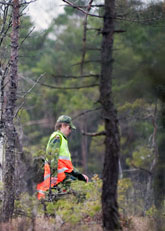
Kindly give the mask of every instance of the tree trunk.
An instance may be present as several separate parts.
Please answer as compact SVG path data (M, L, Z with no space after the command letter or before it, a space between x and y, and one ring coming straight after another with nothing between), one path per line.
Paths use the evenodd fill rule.
M82 159L82 163L83 171L86 175L87 171L87 136L85 136L83 135L81 139L81 143ZM87 130L87 126L86 121L82 120L82 126L81 131L82 129L85 133Z
M159 132L158 151L158 159L155 167L154 176L154 197L155 205L158 211L157 216L157 231L162 231L164 230L163 221L164 217L163 216L164 203L165 193L165 151L164 145L165 147L165 94L163 100L162 98L161 107L161 124Z
M103 223L103 227L105 231L109 231L120 230L119 215L118 211L117 196L117 186L119 170L119 156L120 146L118 124L117 116L112 100L112 96L111 92L112 86L112 65L113 61L112 57L113 39L114 28L115 6L115 0L105 0L104 26L102 31L103 37L102 44L101 59L102 61L101 66L100 89L100 102L102 106L103 110L102 116L105 122L105 129L106 133L105 144L105 152L103 174L102 202Z
M13 0L12 4L12 25L11 42L11 46L10 69L10 73L8 86L8 90L6 95L7 97L5 112L4 128L6 144L5 149L5 159L4 180L3 178L4 184L4 195L2 212L3 212L2 217L5 222L12 218L12 215L14 210L15 188L14 180L15 170L15 154L16 138L14 123L14 112L16 102L17 84L17 75L18 49L18 45L19 23L19 0Z
M2 108L3 108L2 105L3 92L2 89L2 79L1 81L1 87L0 102L0 182L2 182L2 174L3 158L3 152L4 148L3 150L4 144L3 146L4 142L4 126L2 118L3 117Z
M4 151L3 153L4 148L3 150L4 145L2 144L4 144L3 129L3 125L0 121L0 182L2 182L2 173L3 159L3 155Z
M0 63L0 89L1 87L0 94L0 182L2 182L3 176L3 172L2 168L4 159L4 113L3 115L4 111L4 93L5 79L5 75L1 65Z

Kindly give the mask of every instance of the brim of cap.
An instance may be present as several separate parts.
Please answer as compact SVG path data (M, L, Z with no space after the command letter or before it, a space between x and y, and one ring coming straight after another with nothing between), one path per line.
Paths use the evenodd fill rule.
M71 121L70 125L72 129L76 129L76 128Z

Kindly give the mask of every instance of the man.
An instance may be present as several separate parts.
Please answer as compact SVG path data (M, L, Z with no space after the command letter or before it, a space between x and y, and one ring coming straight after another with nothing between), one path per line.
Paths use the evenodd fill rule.
M88 178L86 175L82 174L75 170L72 164L71 157L71 155L69 151L67 137L71 134L72 130L77 128L73 125L71 117L70 117L66 115L61 115L58 119L55 126L55 132L53 132L49 139L47 146L46 151L47 160L45 164L44 175L44 181L37 185L38 196L38 200L45 197L45 191L49 190L50 184L50 176L52 171L54 173L53 174L57 175L57 179L53 178L51 178L51 187L60 183L66 181L66 179L76 180L76 179L88 182Z

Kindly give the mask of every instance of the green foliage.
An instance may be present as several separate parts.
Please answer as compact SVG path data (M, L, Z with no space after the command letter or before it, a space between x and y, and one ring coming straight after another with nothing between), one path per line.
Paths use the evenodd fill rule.
M162 22L157 22L154 27L150 25L136 24L124 21L115 23L116 28L126 29L126 33L115 33L114 38L114 57L112 91L112 96L118 110L121 138L121 164L123 169L129 169L132 163L138 167L148 168L153 160L153 152L150 138L153 133L153 120L156 98L162 101L164 94L164 56L165 50L164 29ZM80 13L70 7L66 7L65 12L57 17L46 31L32 33L28 39L24 41L20 53L20 70L25 77L26 81L21 80L20 89L24 92L32 86L39 75L45 73L45 76L40 80L43 84L63 88L68 88L84 86L99 83L99 78L67 78L67 76L80 76L80 65L74 65L81 62L82 56L82 32L84 19ZM38 84L26 98L24 106L26 109L19 113L20 119L23 125L27 149L34 153L40 153L40 150L45 150L48 138L54 129L54 124L58 116L62 114L68 114L74 118L85 111L98 107L99 91L98 87L66 90L48 88ZM90 132L97 132L105 130L101 120L101 116L99 111L95 112L79 117L74 121L76 125L77 129L70 138L70 148L72 155L72 161L81 166L82 140L80 133L85 123L86 129ZM104 142L104 137L88 137L87 145L88 159L88 172L101 174L103 164ZM138 17L139 2L135 2L117 1L117 10L122 13L125 8L132 17ZM102 34L94 30L87 30L87 48L100 48L101 44ZM100 65L94 62L84 64L83 74L100 74ZM28 33L32 24L27 16L22 19L21 36L21 41ZM146 7L142 10L145 16L153 16L154 13L163 12L162 4L154 8L150 7ZM98 18L92 17L88 17L88 28L102 28L102 21ZM99 50L87 50L85 60L100 60ZM163 142L164 133L159 130L158 139L159 151L164 146L159 144ZM157 101L157 110L160 111L161 103ZM158 125L160 117L160 113L155 118ZM94 9L92 10L101 13L102 9ZM79 3L85 4L84 0ZM65 78L61 77L65 74Z
M92 137L90 148L90 154L91 152L89 159L90 157L90 163L89 161L88 165L90 168L91 172L95 173L97 170L97 173L101 173L102 172L103 160L104 146L104 142L105 136L99 136L99 138L97 137ZM99 125L99 126L96 132L100 132L104 131L104 127L103 125ZM95 161L98 160L97 162Z
M18 113L18 117L21 124L23 124L29 121L30 119L30 117L28 113L24 108L22 111L21 109Z
M151 149L145 146L139 146L141 147L137 147L137 150L133 152L131 161L128 157L128 159L126 161L128 165L132 165L132 164L137 167L149 168L154 156L153 157L153 153Z
M30 196L26 193L25 193L21 195L19 199L15 200L14 214L17 216L21 215L26 217L30 217L30 218L35 215L33 213L35 207L35 209L36 209L38 205L38 201L36 200L35 196Z
M122 178L124 179L120 179L118 183L118 199L119 207L123 209L124 207L125 209L125 205L126 195L128 192L129 191L131 190L133 185L132 184L131 179L127 178Z
M153 205L150 207L151 208L146 211L146 215L151 217L155 217L157 213L157 211L156 207Z
M97 175L93 177L91 182L87 183L79 181L76 181L71 184L71 189L75 192L72 194L67 194L57 201L53 202L47 202L47 213L50 215L55 215L55 214L61 217L61 219L72 224L76 224L76 223L81 221L83 218L87 216L92 217L96 215L101 209L101 203L100 199L101 195L101 185L102 185L101 181L98 177Z

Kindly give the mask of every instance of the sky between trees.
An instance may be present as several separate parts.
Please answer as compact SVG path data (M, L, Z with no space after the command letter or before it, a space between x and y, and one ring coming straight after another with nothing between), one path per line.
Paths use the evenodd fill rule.
M27 14L31 15L32 21L35 25L35 30L39 30L46 29L51 22L52 18L58 17L57 16L58 14L63 12L63 4L62 0L37 0L36 2L30 3L27 9Z
M35 30L41 30L46 29L51 22L52 19L57 17L59 14L63 12L63 5L65 5L65 3L61 0L36 0L36 2L30 3L28 7L27 8L27 15L28 13L31 17L32 21L35 26ZM158 0L144 0L142 1L148 3L152 2L156 2ZM95 0L94 2L100 3L99 4L103 2L102 0ZM76 0L75 1L76 3Z

